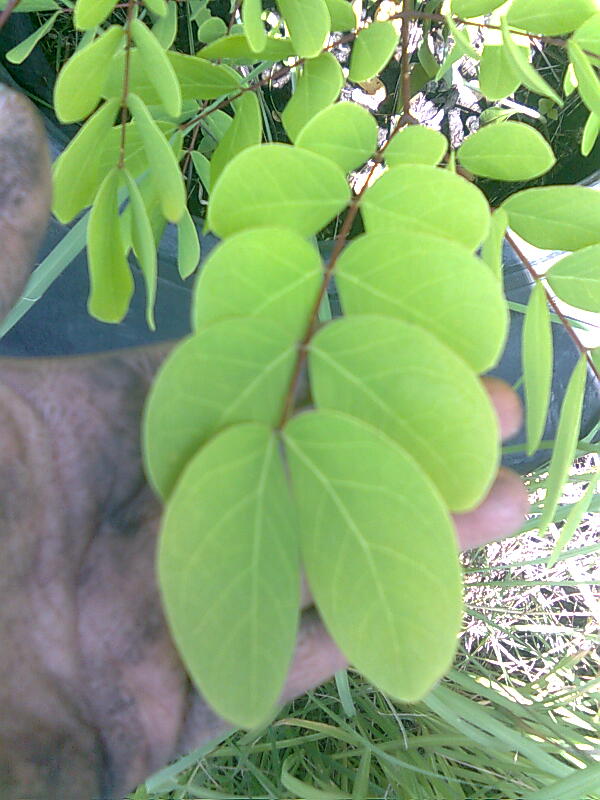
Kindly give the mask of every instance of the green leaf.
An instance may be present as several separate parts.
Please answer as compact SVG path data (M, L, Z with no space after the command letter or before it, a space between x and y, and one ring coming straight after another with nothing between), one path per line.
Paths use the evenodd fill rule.
M596 313L600 312L600 245L597 244L580 250L556 262L544 276L555 294L563 301L575 307Z
M222 429L238 423L256 421L275 426L282 412L283 401L296 361L296 344L289 334L268 320L251 318L229 318L203 328L180 344L163 364L153 384L145 407L143 425L143 448L147 475L153 487L162 498L168 497L186 464L205 443Z
M53 172L53 212L60 222L67 223L84 208L92 203L100 184L107 172L100 170L100 158L104 144L113 124L120 102L114 99L106 102L83 126L54 163Z
M291 141L295 141L302 128L320 111L327 107L336 100L344 84L342 69L336 58L330 53L326 52L317 57L306 62L296 88L281 116L282 122L287 134Z
M388 170L365 192L361 205L361 213L368 233L392 232L396 235L406 230L420 232L456 241L473 250L485 239L489 226L489 205L481 191L461 177L446 170L425 165L401 165Z
M177 33L178 19L178 7L177 3L171 2L166 6L166 12L154 25L152 29L152 33L163 48L167 50L173 45Z
M226 23L219 17L215 17L213 16L204 21L198 28L198 41L209 43L218 39L226 35L228 31Z
M525 181L541 176L550 170L556 162L551 147L539 132L527 124L508 121L484 126L467 138L459 149L457 155L459 161L464 167L475 175L505 181Z
M330 30L335 31L349 31L354 29L357 24L357 18L350 0L325 0L330 16Z
M336 163L346 173L358 168L376 151L378 130L377 124L372 116L365 108L350 102L341 102L324 109L314 116L302 129L296 138L296 145L323 156Z
M366 234L355 239L342 251L336 270L336 282L345 314L377 313L398 318L422 326L468 363L474 371L483 372L494 367L504 347L508 324L508 313L501 286L484 264L467 249L453 242L407 231L392 238L387 234Z
M326 789L322 790L317 788L306 781L303 781L293 775L291 771L301 765L301 755L294 752L284 758L281 768L281 783L291 794L295 798L300 798L303 800L348 800L348 795L335 787L331 781L317 780L318 783L326 785Z
M484 262L489 266L495 276L499 281L502 277L503 263L503 247L506 230L508 226L508 216L503 208L498 208L493 213L491 217L490 228L488 235L482 244L481 257Z
M345 176L341 169L327 159L302 149L283 144L275 143L247 148L229 162L213 190L208 208L207 220L209 228L223 239L242 230L265 225L265 220L276 219L279 226L291 228L306 237L314 234L345 208L351 198Z
M306 330L311 310L316 300L322 280L322 265L320 255L314 246L291 230L265 227L241 232L217 246L210 254L203 266L194 288L191 319L193 329L198 329L220 319L233 316L253 316L269 319L290 333L293 339L300 340Z
M137 18L131 21L131 34L138 49L140 62L169 116L176 118L181 114L182 96L181 89L173 67L161 45L148 27Z
M436 166L444 157L448 148L448 142L445 136L438 131L419 125L409 125L394 135L386 148L384 156L387 166L392 167L404 164L422 164Z
M498 424L492 405L479 380L465 362L423 328L391 317L366 314L359 314L335 321L322 328L309 345L309 369L313 399L317 408L337 410L350 414L379 428L406 449L438 488L445 501L453 511L464 511L475 507L486 495L496 474L499 459Z
M165 0L144 0L144 3L151 12L155 15L159 17L164 17L168 13L167 10L168 6Z
M214 187L225 166L239 153L251 146L260 144L262 136L262 116L259 102L255 92L247 92L239 98L235 108L235 114L233 122L223 136L211 158L210 186Z
M590 113L584 127L581 144L581 152L584 157L589 156L595 144L600 133L600 117L593 112Z
M521 84L521 74L516 70L510 57L507 48L503 45L486 43L481 54L479 70L479 84L482 94L490 101L500 100L512 95ZM515 47L520 49L523 58L527 59L529 54L529 47L515 44Z
M21 0L12 13L25 13L34 12L53 11L59 8L58 4L52 0ZM4 10L8 4L9 0L0 0L0 10Z
M149 175L138 184L138 186L152 230L154 246L157 247L162 237L166 225L166 221L161 211L160 202L160 194ZM122 226L121 227L123 239L131 247L133 243L132 223L131 214L131 207L127 206L121 217Z
M324 0L276 0L276 4L286 23L294 49L300 57L310 59L316 57L321 51L324 46L331 27L331 21L327 5Z
M523 190L509 197L502 206L508 215L510 227L520 236L528 242L539 248L571 251L580 249L600 242L600 195L591 188L576 186L549 186Z
M197 231L195 224L187 208L186 208L177 226L178 236L178 268L181 278L185 279L191 275L196 269L200 261L201 249Z
M587 488L581 497L573 506L564 522L547 563L548 570L554 566L576 532L589 508L598 487L598 479L597 474L590 481Z
M64 65L58 75L54 90L54 107L59 120L64 123L76 122L88 116L99 103L106 78L106 66L118 48L123 38L124 32L120 26L112 26L97 39L85 48L75 53Z
M259 53L255 53L245 35L233 34L217 40L207 45L198 51L196 55L203 59L215 59L219 58L232 59L240 63L252 64L265 61L277 61L284 60L296 54L294 47L290 39L268 37L266 47Z
M150 167L138 126L135 122L128 122L125 128L125 166L134 177L138 177ZM101 176L114 166L119 161L122 137L122 125L112 126L106 135L104 145L101 150L99 171ZM157 125L163 134L168 137L172 135L175 128L172 121L157 121ZM114 102L114 100L106 102Z
M302 557L311 591L326 627L347 658L373 685L400 700L412 702L422 698L451 665L461 621L461 582L454 529L438 493L409 454L376 429L356 419L336 412L317 411L297 415L283 431L300 516Z
M167 140L154 121L145 105L137 95L130 93L127 99L128 106L138 127L149 162L152 166L151 175L160 193L161 205L164 216L171 222L177 222L181 217L187 205L186 193L178 162Z
M531 33L551 36L570 33L576 29L590 17L598 11L598 6L595 0L559 0L559 2L550 3L546 0L513 0L506 17L508 25L525 30Z
M42 25L17 45L4 54L6 58L10 63L17 64L21 64L31 53L33 49L41 40L53 27L55 22L58 17L60 12L57 11Z
M552 521L566 482L569 469L575 456L580 427L587 372L587 360L583 354L574 369L569 381L561 409L553 452L546 484L546 495L544 501L544 508L538 523L540 533L544 532L548 524Z
M451 15L446 15L446 23L457 48L461 54L477 60L479 59L479 53L472 45L467 31L460 29L452 19Z
M249 45L254 52L259 53L267 46L267 36L261 16L263 11L262 6L262 0L243 0L242 11L242 15L245 35Z
M219 715L239 726L253 728L266 720L280 697L294 651L300 608L300 575L296 516L274 432L261 424L236 425L215 438L189 462L167 504L159 543L158 574L166 615L181 657L194 683Z
M87 244L90 291L87 307L90 315L102 321L116 323L120 322L127 312L134 288L134 282L124 252L120 231L117 195L120 173L116 166L106 176L99 189L91 211L87 233Z
M146 318L148 326L151 330L155 330L154 310L156 297L157 277L157 261L156 248L151 224L140 189L130 173L124 169L124 173L129 195L131 211L131 236L134 251L139 263L144 278L146 289Z
M193 151L191 154L192 160L196 173L202 182L205 188L208 190L210 189L210 174L211 166L210 162L205 155L197 151Z
M551 394L553 367L553 341L550 317L544 287L537 282L531 293L524 320L522 349L523 375L526 404L527 455L531 456L539 447L545 427Z
M578 91L581 98L588 109L596 114L600 117L600 82L589 59L576 42L570 40L567 44L569 57L574 69L578 85Z
M503 4L506 0L452 0L451 7L452 13L461 18L471 18L485 15L490 13Z
M569 41L577 44L582 51L594 54L595 56L600 57L600 13L597 13L592 16L582 25L577 29Z
M87 30L95 27L104 22L111 13L118 0L77 0L75 5L73 21L75 27L79 30Z
M519 47L514 41L507 25L506 19L503 15L501 21L503 42L506 49L506 53L511 65L511 69L518 74L523 85L539 95L551 98L558 106L563 107L563 102L561 98L541 76L529 62L529 55L525 53L523 48Z
M350 59L349 80L358 83L366 81L375 76L384 68L394 53L398 42L398 36L392 22L372 22L360 31L354 42Z

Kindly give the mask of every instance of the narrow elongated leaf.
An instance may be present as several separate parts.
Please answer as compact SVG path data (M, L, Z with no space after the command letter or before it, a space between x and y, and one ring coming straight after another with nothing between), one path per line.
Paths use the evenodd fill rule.
M503 42L506 49L507 55L511 62L511 67L520 77L521 81L526 87L540 95L551 99L562 107L563 103L562 99L542 77L529 62L529 57L514 41L507 25L506 19L503 15L501 19Z
M530 126L522 123L508 121L484 126L467 138L459 149L457 155L459 161L465 168L476 175L506 181L524 181L538 177L550 170L556 162L552 149L541 134Z
M140 133L149 162L153 166L151 176L160 192L161 207L165 217L171 222L176 222L180 219L187 204L184 184L177 160L167 140L151 116L142 100L134 94L129 93L127 103Z
M91 211L87 233L87 244L90 291L87 307L90 315L104 322L120 322L126 314L134 288L134 283L124 252L124 248L120 233L117 193L119 184L119 170L114 168L106 177L99 189Z
M330 16L330 30L335 31L348 31L352 30L356 27L357 23L356 15L352 5L351 0L325 0Z
M588 109L600 117L600 82L589 59L575 41L568 41L568 51L570 60L573 65L578 85L578 91L581 98Z
M53 174L53 212L61 222L67 223L84 208L92 203L101 182L107 171L100 171L100 157L119 107L119 101L114 99L106 102L85 124L54 163Z
M182 95L179 83L173 67L161 45L148 27L137 18L131 21L131 31L133 39L138 49L141 64L147 75L157 92L162 104L170 116L176 118L181 114Z
M590 17L598 11L598 6L595 0L568 0L568 2L560 2L550 3L546 0L513 0L506 17L508 25L533 33L552 36L570 33L576 29Z
M124 170L130 200L131 212L131 236L134 251L140 265L146 286L146 320L150 329L155 331L154 309L156 296L157 276L157 261L156 248L151 224L142 195L134 179L128 171Z
M351 197L344 173L339 167L327 159L303 149L281 144L268 144L248 148L234 158L225 168L211 196L207 218L209 228L222 238L243 230L263 225L265 220L275 219L284 227L288 227L305 236L313 235L346 206Z
M459 50L461 54L475 59L479 59L479 53L472 45L467 31L458 27L450 15L446 15L446 23L455 43L455 47Z
M168 50L173 45L177 33L178 17L178 8L177 3L170 2L166 7L166 12L154 25L152 29L153 34L164 50Z
M56 20L60 12L57 11L42 25L17 45L8 51L5 56L8 61L15 64L21 64L31 53L33 49L41 40L53 27Z
M81 51L76 52L64 65L58 75L54 90L54 107L59 120L64 123L76 122L88 116L98 105L106 78L106 65L116 51L124 35L123 29L119 26L112 26L97 39Z
M552 457L547 478L543 512L537 523L541 534L553 519L569 470L575 456L579 432L587 372L587 359L582 355L573 372L569 381L561 409Z
M301 550L310 588L327 629L352 664L380 689L399 699L412 702L422 697L450 666L461 621L461 583L454 529L438 493L411 456L378 430L358 420L333 411L315 411L296 416L283 431L301 523Z
M544 432L550 400L553 370L553 342L550 316L543 286L537 282L531 294L524 320L522 350L523 374L526 403L527 454L531 456L538 448Z
M587 488L579 500L574 504L565 520L547 563L549 569L556 563L576 532L589 508L598 487L598 473L590 481Z
M344 79L341 66L335 57L330 53L322 53L321 55L306 62L295 91L286 106L282 114L282 122L287 134L291 141L295 141L302 128L320 111L328 106L336 100L344 84Z
M257 421L275 426L282 411L283 400L296 360L295 343L287 332L265 319L232 318L217 322L200 330L177 347L163 364L153 384L144 410L143 445L146 470L152 485L164 499L169 495L186 464L209 439L224 428L240 422Z
M259 53L267 46L267 34L261 17L262 13L262 0L243 0L242 11L242 15L244 27L244 32L249 45L255 53Z
M195 224L187 208L186 208L177 226L178 232L178 270L181 277L185 279L191 275L196 269L200 261L201 249L197 231Z
M459 17L464 18L469 18L481 16L488 14L503 4L504 0L452 0L451 7L452 12Z
M448 142L445 136L438 131L419 125L408 125L394 136L385 150L385 160L388 166L392 167L404 164L422 164L436 166L444 157L448 148Z
M371 114L364 108L353 103L340 102L324 109L313 117L301 130L296 139L297 146L321 155L335 162L347 173L361 166L377 150L377 124Z
M361 213L368 233L376 233L393 231L396 235L406 230L417 231L456 241L473 250L481 243L487 234L489 226L489 205L481 191L461 177L446 170L425 165L402 165L393 168L384 174L366 191L361 204Z
M327 788L323 790L317 788L310 783L299 779L292 774L292 770L299 766L300 757L293 752L285 758L282 764L281 771L281 783L288 791L292 797L302 798L302 800L348 800L348 795L332 785L331 781L327 781L317 780L318 783L325 784Z
M246 36L238 34L232 34L212 42L199 50L196 55L203 59L215 59L219 58L232 59L240 63L252 64L265 61L280 61L297 54L291 39L276 39L268 36L265 48L258 54L252 48Z
M523 190L509 197L502 206L508 215L510 227L520 236L531 244L544 249L568 250L577 250L600 242L600 195L591 188L576 186L549 186Z
M198 329L220 319L232 316L254 316L269 319L289 332L298 341L306 331L311 310L315 302L322 279L322 265L320 256L315 247L293 231L277 228L261 228L242 232L228 239L213 250L204 264L195 286L192 308L192 327Z
M337 320L324 327L311 342L309 349L309 368L313 398L317 408L341 410L378 427L407 450L436 485L448 506L456 512L472 508L481 501L489 489L498 467L498 425L495 413L480 382L465 362L432 335L420 327L390 317L362 314Z
M497 208L491 216L490 229L488 235L482 245L481 253L481 257L490 268L497 279L501 280L503 265L503 248L505 235L508 224L508 216L503 208Z
M575 307L594 312L600 312L600 245L595 245L581 250L556 262L545 275L552 289L561 300Z
M235 107L235 118L223 136L211 158L210 186L214 187L225 166L239 153L251 146L260 144L262 136L262 116L259 102L255 92L249 92L241 96Z
M581 145L581 152L584 157L587 157L591 152L595 144L600 133L600 117L593 112L590 112L583 131Z
M405 232L394 237L384 234L368 234L355 239L342 252L336 270L336 282L345 314L379 313L417 324L428 330L467 362L476 372L484 372L495 364L504 346L508 324L508 314L501 286L483 263L465 248L453 242L411 232Z
M398 35L392 23L387 21L384 22L374 22L360 31L353 45L350 61L349 79L356 83L364 82L377 75L386 65L394 53L398 42Z
M106 20L116 4L117 0L77 0L75 5L73 22L76 28L80 30L86 30L96 27Z
M331 27L331 21L327 5L324 0L276 0L276 4L286 23L294 49L300 57L310 59L316 57L321 51L324 46Z
M498 100L503 99L514 93L521 83L521 74L516 70L505 46L500 44L486 43L481 54L479 69L479 83L481 91L488 100ZM528 47L514 44L522 53L522 58L528 59Z
M297 522L275 436L266 426L255 424L236 425L216 437L190 461L167 505L159 544L158 573L167 619L186 668L202 695L222 717L237 725L252 728L265 721L274 708L283 687L294 649L300 607L300 576Z

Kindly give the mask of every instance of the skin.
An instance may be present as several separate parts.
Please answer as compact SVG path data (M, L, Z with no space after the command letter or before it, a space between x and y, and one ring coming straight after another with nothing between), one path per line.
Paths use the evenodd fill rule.
M172 643L161 611L154 571L155 546L162 508L144 479L139 438L141 411L155 372L175 342L165 345L124 350L97 356L23 360L0 358L0 709L0 796L9 800L25 797L62 800L121 796L155 770L227 728L193 689ZM24 286L49 210L50 183L47 147L37 115L26 99L0 88L0 318L8 311ZM514 532L521 525L528 501L518 476L503 470L480 508L455 518L459 546L468 548ZM303 614L295 656L281 700L288 700L325 681L346 662L320 623L305 586ZM515 433L521 424L521 410L515 394L501 382L490 378L485 383L498 413L504 437Z

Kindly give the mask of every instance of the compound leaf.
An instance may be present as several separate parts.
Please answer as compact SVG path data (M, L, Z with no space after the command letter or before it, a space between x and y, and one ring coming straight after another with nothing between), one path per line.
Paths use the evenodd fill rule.
M386 147L384 157L388 166L392 167L404 164L421 164L435 166L445 157L448 147L448 142L445 136L438 131L419 125L408 125L394 136Z
M330 30L331 22L328 8L325 0L276 0L277 6L284 19L290 34L291 41L297 54L301 57L311 59L317 56L321 52Z
M181 88L173 67L163 48L150 29L137 18L131 21L131 32L135 43L138 49L140 62L169 116L176 118L181 114L182 98Z
M507 121L484 126L467 138L459 149L457 155L459 162L468 170L476 175L504 181L525 181L541 176L551 169L556 162L552 149L541 134L530 126L522 123Z
M398 35L392 23L388 21L382 22L373 22L359 32L354 42L350 59L349 80L359 83L369 80L378 74L386 65L394 53L398 40Z
M250 92L241 96L235 106L235 115L232 123L224 134L211 158L210 186L214 188L219 176L224 168L234 156L251 146L260 144L262 136L262 115L258 99L255 93Z
M527 454L531 456L538 448L545 428L551 393L553 366L553 342L550 317L544 287L537 282L530 296L524 320L522 349L523 375L526 403Z
M561 300L575 307L596 313L600 312L600 245L595 245L585 248L560 260L552 266L545 276L552 289Z
M157 277L157 260L156 249L152 227L144 201L138 185L128 171L124 170L130 200L131 212L131 238L134 251L140 265L146 288L146 320L150 329L155 331L154 309L156 297Z
M341 66L335 57L330 53L326 52L306 62L301 76L298 81L296 89L281 115L282 122L287 134L291 141L295 141L302 128L320 111L328 106L336 100L344 83L344 79Z
M325 157L336 163L346 173L361 166L377 150L377 124L371 114L364 108L353 103L341 102L324 109L313 117L302 129L296 138L296 145Z

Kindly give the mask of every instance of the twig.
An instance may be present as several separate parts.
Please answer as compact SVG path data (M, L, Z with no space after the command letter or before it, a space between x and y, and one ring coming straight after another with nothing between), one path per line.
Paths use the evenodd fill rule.
M8 20L13 12L20 2L20 0L9 0L4 10L0 14L0 31Z
M402 19L401 37L402 45L401 72L401 78L403 109L403 123L408 124L418 124L418 121L410 114L411 94L411 78L409 46L410 42L410 25L411 19L409 15L413 12L413 0L403 0L403 11L405 15Z
M127 100L129 92L130 62L131 50L131 24L133 20L136 2L138 0L128 0L127 9L126 40L123 88L121 100L121 130L120 149L118 165L118 169L124 169L125 163L126 131L128 112Z

